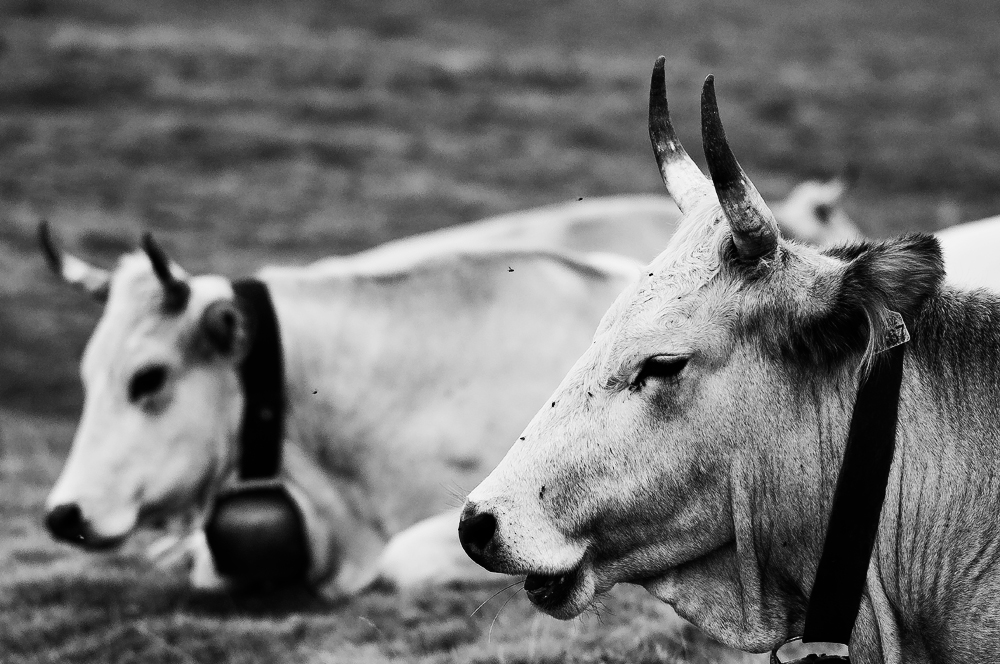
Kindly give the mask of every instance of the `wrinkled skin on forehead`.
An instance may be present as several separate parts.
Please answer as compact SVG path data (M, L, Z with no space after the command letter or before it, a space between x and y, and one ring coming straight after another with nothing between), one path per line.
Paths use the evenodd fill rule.
M112 279L108 301L101 319L86 348L80 368L86 394L82 416L72 444L71 453L46 503L49 511L61 505L76 504L83 519L82 545L98 547L116 544L147 517L164 516L192 505L202 505L230 462L231 443L242 413L243 399L236 368L240 358L234 353L219 353L206 339L200 322L208 304L234 299L230 282L219 276L190 277L190 298L182 312L163 311L164 291L144 253L124 256Z

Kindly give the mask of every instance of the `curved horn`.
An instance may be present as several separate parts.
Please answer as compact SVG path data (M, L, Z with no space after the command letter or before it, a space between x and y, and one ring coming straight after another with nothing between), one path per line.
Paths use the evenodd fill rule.
M703 89L701 111L703 145L713 184L725 215L729 223L736 248L742 258L751 259L769 255L777 248L778 227L774 216L738 163L729 146L719 115L714 86L714 76L710 75L706 80Z
M150 261L154 272L164 288L164 310L170 313L178 313L186 307L190 294L190 288L187 283L173 275L170 268L170 261L163 250L148 232L143 235L142 246Z
M111 276L110 272L89 264L78 258L59 249L53 241L47 221L43 219L38 224L38 238L43 253L49 266L55 274L68 283L84 290L95 299L102 302L106 301L109 291Z
M701 198L709 194L711 190L707 179L682 146L672 126L669 115L666 92L665 73L665 57L661 55L656 59L651 77L648 126L650 139L661 176L669 194L684 214L690 211Z

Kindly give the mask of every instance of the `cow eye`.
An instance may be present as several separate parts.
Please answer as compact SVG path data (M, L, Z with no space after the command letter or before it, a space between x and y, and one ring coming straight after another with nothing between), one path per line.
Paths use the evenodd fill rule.
M631 383L631 389L638 389L645 385L646 381L650 379L668 379L676 377L684 368L688 361L688 357L666 356L652 356L644 361Z
M832 206L828 204L822 203L814 206L814 214L819 222L824 225L828 224L832 215Z
M167 372L167 368L161 365L156 365L141 369L135 373L129 383L128 390L129 400L134 403L146 397L156 394L163 386L166 380Z

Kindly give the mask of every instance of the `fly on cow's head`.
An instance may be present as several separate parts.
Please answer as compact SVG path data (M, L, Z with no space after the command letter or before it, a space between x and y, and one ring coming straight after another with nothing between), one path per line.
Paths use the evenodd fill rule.
M249 346L250 331L235 298L231 282L219 275L191 276L181 269L148 234L143 238L142 251L123 256L114 271L103 270L57 248L44 222L38 232L47 261L58 275L106 303L102 317L88 343L80 367L86 394L83 411L67 462L47 501L47 524L55 537L86 546L99 547L121 542L144 518L167 516L195 508L233 464L234 443L244 404L237 369Z
M705 177L683 149L669 121L662 57L654 67L650 101L650 137L663 182L685 217L666 249L606 313L592 343L493 473L471 492L458 533L469 555L490 570L529 575L525 586L533 603L556 617L573 617L587 608L598 594L621 582L641 583L730 645L763 651L786 637L787 617L798 609L771 605L770 588L756 588L743 562L755 552L772 561L787 551L770 549L774 542L800 542L817 527L809 509L833 490L809 470L827 463L825 442L845 439L853 391L890 310L912 322L926 296L937 288L944 273L936 241L926 235L823 251L782 239L775 218L731 152L719 115L712 76L706 81L702 98L702 134L711 180ZM786 488L797 496L781 523L759 523L766 502L786 500ZM767 618L785 610L777 628ZM793 477L787 487L771 479ZM801 546L794 555L817 554ZM760 591L764 597L736 597ZM781 579L794 587L800 579Z

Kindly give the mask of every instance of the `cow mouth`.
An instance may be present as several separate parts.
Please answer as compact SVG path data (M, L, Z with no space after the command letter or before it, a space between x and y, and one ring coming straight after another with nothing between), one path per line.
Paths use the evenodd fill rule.
M96 552L113 550L119 548L128 537L128 533L117 536L106 536L97 534L87 527L78 532L71 534L61 534L56 536L56 539L78 547L87 551Z
M567 601L576 583L576 572L571 572L566 574L556 575L527 575L524 584L524 588L530 601L541 609L559 607Z
M79 544L85 549L91 551L107 551L119 548L127 538L127 536L105 537L95 536L91 535L83 539Z
M565 618L573 617L579 613L573 606L580 603L580 598L576 597L579 593L581 582L581 571L579 567L559 574L528 574L525 580L524 588L530 602L543 611L552 615Z

